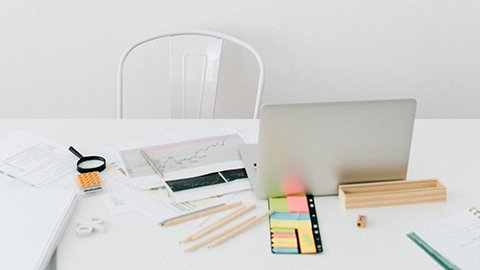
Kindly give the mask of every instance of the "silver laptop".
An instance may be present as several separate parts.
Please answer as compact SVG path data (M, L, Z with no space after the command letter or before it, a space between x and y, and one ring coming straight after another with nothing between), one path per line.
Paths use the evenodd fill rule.
M240 151L257 198L273 197L302 192L307 192L314 195L333 195L338 194L338 184L406 179L416 107L416 101L412 99L398 100L366 101L323 103L267 105L262 107L260 121L258 145L243 145Z

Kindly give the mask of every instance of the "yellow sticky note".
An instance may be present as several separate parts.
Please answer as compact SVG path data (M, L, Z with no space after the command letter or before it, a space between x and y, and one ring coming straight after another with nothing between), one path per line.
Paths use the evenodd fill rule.
M272 243L272 247L275 248L297 248L297 243L295 242L293 243Z
M290 228L294 228L305 227L310 229L311 228L311 224L310 220L272 220L274 219L270 220L270 225L271 227Z
M297 229L300 247L301 253L315 253L317 252L316 248L313 234L311 228L307 228L303 227Z
M272 243L297 243L297 239L295 238L273 238L272 241Z

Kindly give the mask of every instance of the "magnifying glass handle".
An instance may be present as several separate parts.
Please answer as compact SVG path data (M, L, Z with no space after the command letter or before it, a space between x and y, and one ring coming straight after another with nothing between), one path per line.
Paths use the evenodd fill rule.
M73 154L79 158L83 158L83 157L76 149L71 146L69 147L69 151L73 153Z

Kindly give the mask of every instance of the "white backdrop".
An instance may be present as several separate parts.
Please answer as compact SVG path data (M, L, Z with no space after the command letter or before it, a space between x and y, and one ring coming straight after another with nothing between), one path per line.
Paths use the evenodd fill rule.
M115 118L116 98L116 67L121 54L133 42L158 33L174 29L197 28L224 32L243 39L258 49L265 61L266 77L264 102L271 103L414 97L418 100L418 118L480 118L480 108L477 104L480 97L480 1L430 0L237 0L108 0L4 1L0 4L0 117L93 118Z

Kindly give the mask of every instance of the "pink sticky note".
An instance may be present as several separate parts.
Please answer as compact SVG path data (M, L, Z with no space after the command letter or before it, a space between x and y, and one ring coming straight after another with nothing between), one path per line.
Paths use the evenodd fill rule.
M288 211L291 213L309 213L309 210L307 202L307 198L304 196L287 196Z
M301 177L294 175L296 174L291 174L291 175L283 177L282 185L283 193L287 195L298 194L305 193L305 184Z

